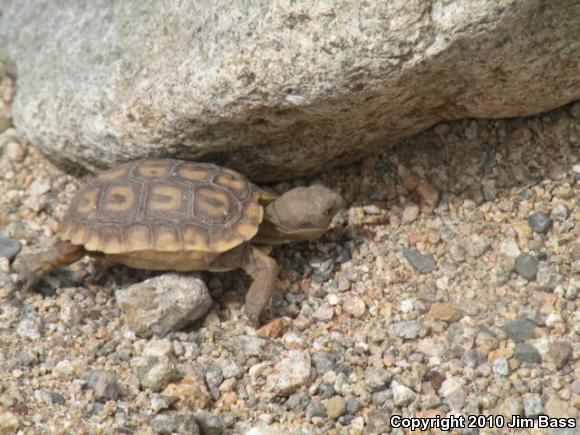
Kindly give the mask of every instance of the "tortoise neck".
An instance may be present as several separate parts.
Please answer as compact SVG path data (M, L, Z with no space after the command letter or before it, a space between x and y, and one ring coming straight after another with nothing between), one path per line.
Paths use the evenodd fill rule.
M280 219L276 210L276 206L275 201L265 208L264 219L260 226L257 234L252 241L258 244L269 244L274 245L318 239L324 231L317 228L293 228L286 224Z
M277 215L274 202L265 207L264 217L257 234L253 240L255 243L262 244L284 244L294 241L283 231L281 221Z

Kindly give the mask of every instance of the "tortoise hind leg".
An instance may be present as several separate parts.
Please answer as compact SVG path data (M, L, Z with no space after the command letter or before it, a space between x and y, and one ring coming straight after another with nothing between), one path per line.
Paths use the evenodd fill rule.
M18 279L15 286L15 290L22 290L26 291L32 289L41 280L43 276L61 267L74 263L84 256L86 252L82 246L71 244L63 241L59 241L49 249L41 252L23 255L18 257L14 265L14 269L18 274Z

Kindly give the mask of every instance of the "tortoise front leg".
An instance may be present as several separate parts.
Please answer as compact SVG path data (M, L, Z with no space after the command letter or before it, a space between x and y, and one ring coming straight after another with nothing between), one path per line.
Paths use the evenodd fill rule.
M269 302L276 289L278 274L278 266L275 260L270 257L257 248L252 246L243 268L254 280L246 295L246 300L244 310L250 321L254 326L258 325L260 314Z
M43 276L61 267L74 263L84 256L86 252L82 246L70 244L69 242L59 241L49 249L38 253L26 254L18 257L14 265L14 269L18 274L18 278L14 290L22 290L27 291L33 288L41 280Z

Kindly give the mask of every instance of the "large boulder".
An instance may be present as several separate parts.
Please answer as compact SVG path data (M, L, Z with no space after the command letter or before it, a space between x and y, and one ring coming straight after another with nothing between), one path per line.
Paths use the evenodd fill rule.
M92 170L135 158L157 155L216 161L238 169L256 180L272 180L307 174L340 163L352 162L441 121L467 117L491 118L530 115L563 105L580 97L580 2L576 0L444 0L369 2L326 0L315 2L218 0L213 2L138 0L0 0L0 57L9 63L19 85L12 112L16 126L49 157L60 164Z

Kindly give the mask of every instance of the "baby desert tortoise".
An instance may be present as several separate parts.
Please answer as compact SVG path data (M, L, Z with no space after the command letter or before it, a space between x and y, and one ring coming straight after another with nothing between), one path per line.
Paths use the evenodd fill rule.
M269 255L271 245L316 239L326 231L336 212L342 207L343 201L339 195L320 185L295 188L277 198L257 187L237 172L210 164L167 159L146 159L123 164L100 174L79 191L72 203L65 219L60 240L48 251L22 257L16 266L20 287L31 289L45 273L79 260L85 254L102 256L109 261L140 269L186 271L224 271L241 268L254 278L246 297L245 312L252 323L257 324L260 314L276 288L277 276L277 263Z

